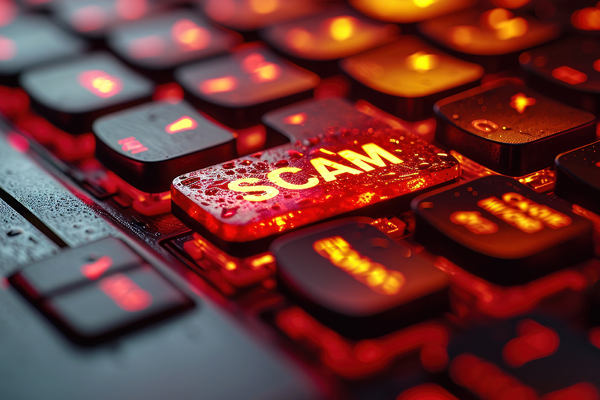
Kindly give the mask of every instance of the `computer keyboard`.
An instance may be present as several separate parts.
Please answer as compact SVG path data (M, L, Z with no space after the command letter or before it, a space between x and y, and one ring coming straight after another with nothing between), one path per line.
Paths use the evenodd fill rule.
M600 400L600 276L597 136L600 6L592 1L517 0L0 0L0 400L46 399L477 400Z

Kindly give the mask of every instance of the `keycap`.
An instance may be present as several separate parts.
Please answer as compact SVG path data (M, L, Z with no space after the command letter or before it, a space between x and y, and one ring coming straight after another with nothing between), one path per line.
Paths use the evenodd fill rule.
M365 217L371 214L392 215L399 212L417 192L455 181L459 176L458 164L455 159L405 131L388 129L379 129L372 132L350 131L335 133L311 140L284 145L218 165L182 175L172 182L172 212L218 246L233 254L255 254L266 247L275 236L307 224L359 210Z
M495 72L517 67L519 53L529 48L541 45L554 39L559 35L560 30L557 24L546 22L541 22L535 18L524 15L514 15L511 11L501 8L484 10L471 8L467 10L422 22L418 27L420 32L428 38L450 50L459 53L461 58L483 65L487 72Z
M193 306L193 302L149 266L144 266L130 271L118 272L87 285L50 298L41 303L42 310L55 320L70 337L84 344L92 344L115 336L124 332L188 309Z
M89 132L94 119L105 114L146 102L151 98L154 88L153 83L128 69L112 56L106 53L96 53L80 58L26 71L22 76L21 83L31 99L34 110L60 128L72 134Z
M498 322L489 326L473 328L458 336L450 342L448 349L450 357L449 373L452 380L481 398L493 400L510 398L556 400L578 399L592 400L600 397L600 360L598 350L580 333L567 326L566 322L539 315L527 315L520 317Z
M395 400L458 400L457 398L438 385L431 383L425 383L402 392Z
M54 0L48 5L51 10L55 18L62 24L68 27L73 31L87 37L95 39L101 38L106 33L108 29L130 21L138 20L151 14L157 10L156 2L151 0Z
M154 102L105 116L95 121L93 129L97 139L96 156L102 163L130 184L144 192L155 193L168 191L172 180L177 176L189 171L209 166L232 159L235 155L235 140L233 134L203 117L193 108L185 102L174 104L163 102Z
M299 140L306 140L320 135L354 129L363 130L376 127L389 127L386 123L375 119L357 110L351 102L343 98L331 97L333 98L311 99L302 101L267 113L263 116L262 121L267 128L267 137L283 136L286 142L294 143Z
M53 257L28 266L11 277L11 282L15 285L31 299L36 300L46 298L71 287L84 285L89 282L93 282L103 277L142 265L144 261L140 256L120 240L113 237L107 238L69 250L64 251Z
M600 214L600 206L597 201L600 191L600 142L596 142L591 144L559 155L555 159L556 179L554 194L570 202L586 208L595 213Z
M592 256L591 222L573 212L569 204L560 199L537 193L514 179L501 176L488 176L430 196L426 195L413 200L412 207L416 214L415 239L432 252L444 256L459 266L495 284L510 286L525 283L560 269L585 261Z
M501 85L495 84L476 88L442 100L435 104L434 110L438 120L436 139L440 142L478 163L501 174L519 176L551 166L556 155L567 150L582 146L595 140L595 118L592 114L571 107L539 94L525 86L511 84Z
M0 27L6 26L14 21L20 13L20 9L18 5L12 0L0 0Z
M424 0L402 1L372 0L350 0L350 4L360 12L379 20L408 24L417 22L433 18L458 11L474 4L474 0Z
M318 14L270 26L260 32L261 37L267 43L286 55L293 62L308 69L318 72L321 76L334 74L339 72L336 60L366 51L394 40L400 32L399 28L395 25L372 20L346 6L336 6Z
M0 80L3 84L16 85L19 74L28 68L75 56L81 53L87 47L82 40L63 31L52 22L46 18L38 16L29 15L20 17L12 23L0 28Z
M152 73L152 78L167 79L170 75L165 73L175 67L191 61L207 58L226 52L242 41L241 36L231 31L212 25L202 18L188 11L180 10L130 23L108 31L107 39L110 49L131 65Z
M521 66L527 73L527 84L546 95L559 99L563 102L572 106L594 112L598 109L600 93L600 61L600 46L595 39L578 36L563 39L557 42L536 48L523 53L519 59Z
M179 68L175 72L176 80L186 91L191 102L218 121L232 128L246 128L260 123L261 115L274 108L286 105L309 97L312 90L320 83L317 75L279 58L263 46L253 43L239 48L229 55Z
M322 7L318 0L297 0L275 1L237 0L208 0L198 3L204 14L220 25L242 32L252 31L271 24L302 17L319 11Z
M414 254L406 244L394 241L368 222L366 218L351 218L320 225L283 236L272 244L270 249L276 257L278 277L287 289L302 302L304 307L323 323L335 329L345 336L356 339L384 334L440 314L447 310L449 276L435 267L431 261L418 254Z
M342 60L340 64L343 71L353 79L352 98L363 99L392 114L406 120L421 120L431 116L431 109L435 101L477 85L484 72L480 66L450 56L430 46L415 36L403 35L396 41L388 45Z

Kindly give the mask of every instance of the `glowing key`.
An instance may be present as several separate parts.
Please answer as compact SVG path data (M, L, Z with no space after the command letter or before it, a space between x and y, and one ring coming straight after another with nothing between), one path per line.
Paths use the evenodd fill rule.
M523 114L527 108L536 104L537 102L535 98L529 97L522 93L518 93L511 97L510 106L519 112L519 114Z
M237 88L238 82L236 78L232 76L228 76L226 77L216 78L203 81L200 85L200 89L203 93L208 94L216 93L227 92L231 91Z
M475 1L469 0L408 0L400 1L378 0L351 0L350 4L363 13L379 20L401 23L413 23L452 13L473 5Z
M188 116L184 116L176 121L168 125L165 129L167 133L172 134L184 131L195 129L197 128L198 124L195 120Z
M122 82L119 78L112 76L101 70L90 70L81 72L78 76L78 80L81 85L93 93L100 97L105 98L111 97L119 93L122 89Z
M349 39L353 34L357 24L357 21L353 17L343 16L334 18L330 23L329 31L334 40L339 41L343 41Z
M439 56L432 54L428 54L422 51L419 51L407 57L406 61L410 69L414 70L418 72L425 72L433 69L437 67L439 63Z
M109 256L103 256L97 260L93 263L85 264L81 267L81 272L84 276L90 280L95 280L102 276L113 264L113 259Z
M561 80L569 84L574 85L582 83L587 80L587 75L584 73L576 70L568 66L560 66L562 67L555 68L552 72L552 76L557 79Z
M304 112L301 113L299 113L288 116L283 119L284 123L294 125L303 125L307 118L307 114Z
M207 29L199 26L189 19L182 19L175 23L172 28L172 35L176 42L186 49L193 50L201 49L207 46L210 41L210 35Z

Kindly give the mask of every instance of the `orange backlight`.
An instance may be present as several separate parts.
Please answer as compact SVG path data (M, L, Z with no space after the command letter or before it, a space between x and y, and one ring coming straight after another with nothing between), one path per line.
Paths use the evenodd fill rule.
M355 18L347 16L342 16L331 19L329 23L329 32L332 38L337 41L343 41L349 39L353 34L358 22Z
M92 263L83 265L81 268L81 272L84 276L90 280L97 280L101 276L113 265L113 261L111 257L107 256L103 256L99 258L99 259Z
M279 0L250 0L250 6L255 13L260 14L268 14L276 11L279 6Z
M478 212L469 212L462 211L451 214L450 218L453 223L463 226L472 232L478 234L492 234L498 231L499 228L498 225L484 217Z
M318 240L313 244L313 248L317 253L326 258L333 264L346 272L362 283L368 286L375 292L386 295L393 295L399 293L406 281L404 275L400 272L387 269L384 265L373 261L354 250L349 243L339 236Z
M550 356L555 353L559 346L560 341L557 333L553 330L542 325L531 319L527 319L520 322L517 327L518 337L509 341L504 347L502 354L505 363L510 366L515 368L520 367L530 361Z
M198 125L196 121L190 117L184 116L174 122L168 125L165 129L166 133L172 134L184 131L191 130L195 129Z
M519 93L511 97L510 106L516 110L521 114L523 114L527 108L527 107L532 106L536 104L536 100L533 98L529 98L523 93Z
M149 307L152 302L152 297L149 292L141 288L127 276L122 274L115 274L99 282L100 289L122 309L129 312L135 312L143 310Z
M519 17L513 18L512 12L502 8L496 8L484 13L481 18L481 26L484 27L490 28L495 31L496 37L501 40L507 40L525 35L529 27L526 19Z
M309 32L304 28L297 27L299 28L294 28L288 31L285 36L285 40L288 45L299 50L307 50L311 48L314 44L314 40L310 32Z
M185 49L188 50L198 50L206 47L210 42L210 34L206 29L199 26L192 21L187 19L183 19L176 22L172 27L171 32L173 39Z
M406 58L407 65L409 69L419 72L425 72L433 69L437 67L439 63L439 57L434 54L429 54L423 51L419 51L414 53Z
M571 21L574 27L578 28L578 29L591 31L592 30L600 30L600 8L596 7L588 7L576 11L572 14Z
M0 35L0 61L6 61L14 58L15 54L16 56L17 48L16 43L11 39L4 36Z
M225 77L217 78L206 80L201 83L199 88L203 93L208 94L224 92L228 92L233 90L237 88L238 84L238 79L230 75Z
M296 114L290 115L284 118L283 117L283 122L290 125L301 125L305 123L307 119L307 115L305 112L301 112Z
M588 79L586 74L575 69L567 66L560 66L562 67L555 68L552 72L552 76L555 78L572 85L583 83Z
M122 88L122 83L119 78L112 76L101 70L88 70L80 73L78 77L79 84L94 94L103 98L109 98L121 92Z
M242 70L250 75L251 80L256 83L260 83L272 81L278 78L281 74L281 68L277 65L266 60L262 54L255 52L249 54L242 60L241 65Z

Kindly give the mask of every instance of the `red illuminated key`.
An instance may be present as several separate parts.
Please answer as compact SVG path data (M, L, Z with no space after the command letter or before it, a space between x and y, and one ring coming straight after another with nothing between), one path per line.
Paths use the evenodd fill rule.
M183 173L229 160L234 157L234 137L232 133L209 121L185 102L175 104L155 102L101 117L94 124L93 129L97 139L96 156L105 165L133 186L145 192L155 193L168 191L172 180Z
M64 289L86 283L114 273L142 265L145 261L121 241L115 238L108 238L67 251L63 251L58 255L46 260L30 265L11 278L15 284L19 287L32 299L44 298Z
M400 32L396 25L382 23L365 17L347 7L338 6L316 15L271 26L263 30L261 34L265 41L292 58L293 62L310 69L318 68L320 74L338 72L336 60L359 53L392 41Z
M71 133L84 133L90 131L93 120L102 115L124 108L145 102L152 96L154 85L145 78L129 70L112 56L104 53L97 53L73 60L29 70L23 74L21 84L31 98L33 108L40 114L62 129Z
M98 38L103 36L109 28L128 22L143 18L155 11L157 7L155 1L149 0L54 0L49 6L57 20L79 34L93 38Z
M47 313L75 340L88 344L112 337L122 332L184 310L193 306L193 302L149 266L145 266L131 271L121 272L99 279L93 283L50 298L41 304L41 308Z
M172 191L173 213L193 226L214 237L216 243L238 253L250 253L258 251L277 235L320 220L362 209L364 213L401 212L400 207L418 192L446 183L453 182L460 175L456 160L405 131L378 128L372 132L348 131L323 136L304 144L298 143L285 145L219 165L183 175L173 181Z
M170 13L121 26L110 31L108 35L108 44L120 57L132 65L142 68L160 79L167 79L170 75L164 73L175 67L191 61L205 58L226 52L242 40L241 36L231 31L214 26L198 16L186 11L175 11Z
M557 42L528 51L522 54L519 59L522 66L528 74L527 78L528 84L543 93L573 106L593 112L598 111L600 106L600 46L595 39L583 37L570 37Z
M63 31L48 19L37 16L21 16L8 26L0 27L0 82L12 85L17 83L18 76L26 69L42 64L74 56L82 52L86 46L81 40Z
M501 8L488 10L472 9L422 22L419 26L419 30L427 37L453 51L461 53L461 57L484 65L487 71L498 71L508 69L516 66L519 52L542 44L551 41L559 35L559 25L548 23L543 23L533 17L514 15L511 11Z
M454 58L428 45L416 37L404 35L391 44L342 60L341 67L353 80L353 96L358 99L364 99L390 113L409 120L419 120L431 116L431 109L436 100L477 85L483 74L483 67Z
M488 176L436 194L415 199L412 205L417 217L415 239L425 245L428 250L444 256L463 268L491 282L502 285L522 284L562 268L587 260L592 254L591 223L571 210L569 204L559 199L537 193L513 179L500 176Z
M437 17L441 15L449 14L473 5L476 2L472 0L412 0L400 1L378 0L350 0L351 5L363 13L379 20L394 22L405 24L413 23Z
M310 228L287 235L275 241L270 248L276 258L279 277L289 291L291 296L298 299L315 317L349 338L357 339L382 335L442 313L448 309L448 275L435 267L431 261L417 254L413 254L408 246L394 241L369 223L368 219L346 219Z
M175 75L177 80L190 96L191 100L197 104L203 111L224 124L233 128L248 127L259 123L261 115L270 110L308 97L320 81L317 75L279 58L261 45L250 44L239 48L231 54L177 69Z
M595 138L595 117L591 114L560 103L537 93L527 87L511 84L502 86L482 86L439 101L434 108L438 118L436 139L442 143L475 161L499 173L514 176L519 176L551 166L556 155L567 150L592 142Z
M395 400L458 400L457 398L449 393L441 387L435 384L424 384L417 386L403 392Z
M287 0L283 1L277 0L208 0L199 3L203 13L220 25L239 31L251 31L272 24L283 21L297 18L317 12L323 7L319 4L319 0Z

